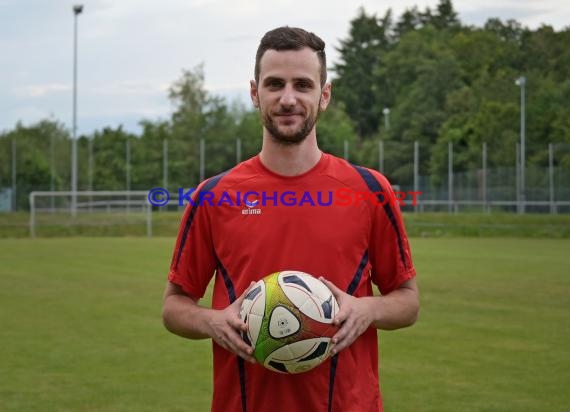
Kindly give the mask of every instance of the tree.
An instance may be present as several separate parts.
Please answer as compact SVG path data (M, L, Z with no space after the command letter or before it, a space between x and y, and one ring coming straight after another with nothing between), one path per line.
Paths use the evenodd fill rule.
M436 8L436 13L431 17L430 23L436 28L441 30L448 29L458 29L460 26L460 22L457 13L454 8L451 0L440 0Z
M11 186L12 178L12 142L16 143L16 177L17 187L16 200L17 208L28 208L28 194L34 190L50 190L52 186L54 190L68 189L70 170L70 146L67 141L70 136L61 123L51 120L43 120L29 126L25 126L18 122L13 130L0 134L0 180L3 186Z
M411 8L405 10L396 23L393 31L397 40L401 38L409 32L417 30L422 28L424 23L421 14L418 9L416 5Z
M126 190L127 182L126 143L128 139L132 141L136 136L123 130L121 126L115 128L107 127L100 131L96 131L93 136L94 171L93 180L93 185L95 190Z
M362 7L355 18L351 22L349 37L345 40L341 40L341 45L337 49L340 54L340 61L332 67L337 76L334 82L334 91L336 98L343 102L347 113L355 123L358 134L362 137L369 137L377 131L381 117L381 111L387 105L388 95L379 99L375 90L385 90L384 84L375 80L374 72L390 48L392 41L391 33L392 21L391 10L387 11L383 18L379 19L374 15L368 15Z

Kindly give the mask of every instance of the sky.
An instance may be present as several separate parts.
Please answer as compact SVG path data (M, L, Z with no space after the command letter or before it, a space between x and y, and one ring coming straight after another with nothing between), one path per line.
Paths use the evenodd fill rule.
M435 8L438 0L307 0L302 2L289 0L81 0L74 2L59 0L0 0L0 132L13 129L18 120L27 126L43 119L58 120L71 130L72 123L74 14L72 8L74 4L84 4L83 12L78 17L78 100L77 113L78 135L89 134L106 126L123 128L135 133L140 132L139 120L168 120L173 109L168 99L168 88L184 71L204 63L205 86L210 93L249 105L248 92L258 42L266 31L284 25L303 27L318 34L325 41L329 65L339 60L335 47L348 35L350 20L356 16L359 7L381 16L390 8L397 19L407 7ZM532 30L546 23L559 31L570 25L570 3L566 0L455 0L454 5L463 24L482 26L488 18L515 19Z

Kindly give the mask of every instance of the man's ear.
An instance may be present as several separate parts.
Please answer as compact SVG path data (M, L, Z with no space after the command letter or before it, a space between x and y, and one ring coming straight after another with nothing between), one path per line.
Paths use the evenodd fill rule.
M255 80L250 80L250 96L254 107L258 108L259 106L258 88Z
M331 84L330 82L325 84L321 91L321 97L319 107L320 111L325 111L329 104L332 96L332 82Z

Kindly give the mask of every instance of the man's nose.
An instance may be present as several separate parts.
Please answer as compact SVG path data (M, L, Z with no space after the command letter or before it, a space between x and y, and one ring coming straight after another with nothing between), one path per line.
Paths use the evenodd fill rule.
M295 91L292 86L288 85L283 89L283 93L281 97L280 102L284 107L291 107L295 106L296 102L296 98Z

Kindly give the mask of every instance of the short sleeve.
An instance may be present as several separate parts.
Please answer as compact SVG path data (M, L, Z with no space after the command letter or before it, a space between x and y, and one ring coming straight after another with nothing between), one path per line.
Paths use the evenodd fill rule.
M373 220L369 250L372 280L379 287L381 294L387 294L396 289L403 283L416 275L412 260L410 248L399 203L390 184L386 178L377 172L372 173L379 184L384 195L384 199L372 206Z
M216 262L211 233L211 229L207 206L189 202L182 217L168 277L169 281L180 286L186 294L196 299L202 298L210 281L214 274L216 267ZM200 187L194 192L199 193Z

